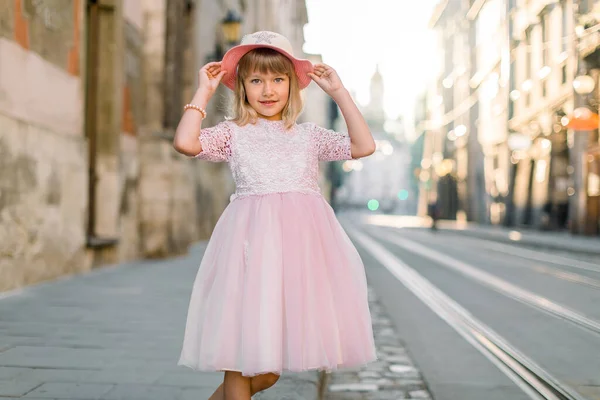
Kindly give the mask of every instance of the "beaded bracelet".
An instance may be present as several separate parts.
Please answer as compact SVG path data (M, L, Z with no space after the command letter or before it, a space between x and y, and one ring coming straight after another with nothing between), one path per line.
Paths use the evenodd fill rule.
M202 119L205 119L206 117L206 111L202 108L194 104L186 104L184 107L184 111L189 109L193 109L201 113L202 117Z

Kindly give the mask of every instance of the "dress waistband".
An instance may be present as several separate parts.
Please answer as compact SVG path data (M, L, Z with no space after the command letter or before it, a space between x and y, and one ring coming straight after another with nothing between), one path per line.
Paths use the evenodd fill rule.
M301 194L317 196L322 197L322 193L320 191L306 190L284 190L282 191L255 192L236 192L230 196L230 202L238 199L253 196L263 196L277 194L286 194L297 193Z

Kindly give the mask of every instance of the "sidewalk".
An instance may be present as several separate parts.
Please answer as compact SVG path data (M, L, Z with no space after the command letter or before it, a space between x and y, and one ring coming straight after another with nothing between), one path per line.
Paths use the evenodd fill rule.
M593 256L600 256L600 237L590 237L574 235L564 232L548 232L516 228L508 228L496 226L480 225L472 223L463 223L455 221L445 220L437 222L440 230L449 230L466 235L496 241L554 250L584 253Z
M222 373L201 373L182 366L177 366L191 287L204 248L200 245L193 248L188 256L164 261L144 261L97 269L87 274L71 277L26 288L19 292L0 293L0 399L47 399L160 400L206 400L222 380ZM278 383L263 395L254 398L263 400L312 400L317 398L319 379L318 372L301 374L284 374Z

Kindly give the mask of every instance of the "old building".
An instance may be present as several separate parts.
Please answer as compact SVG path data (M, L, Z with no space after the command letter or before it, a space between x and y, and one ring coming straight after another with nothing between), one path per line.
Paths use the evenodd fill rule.
M0 246L0 286L2 290L45 279L65 273L88 269L91 263L86 249L88 159L84 128L84 94L85 78L82 25L85 5L80 2L61 3L59 7L51 7L42 2L24 1L3 1L0 10Z
M173 156L165 114L165 54L169 48L166 42L167 9L165 1L55 1L7 0L0 9L0 146L2 152L0 232L2 251L0 258L0 291L103 265L142 257L165 256L182 252L198 237L196 225L187 223L197 208L190 163ZM189 2L179 2L188 22L193 9ZM181 50L185 53L193 43L188 40Z
M436 31L438 39L439 67L435 82L428 90L427 111L427 120L422 122L419 130L424 131L424 153L419 177L425 189L426 203L438 205L442 218L461 219L484 222L488 219L485 199L483 161L481 146L482 131L480 124L478 104L481 86L490 72L489 65L483 66L482 55L479 50L486 47L476 42L477 24L474 11L471 11L477 1L451 0L438 2L430 19L429 26ZM422 205L419 210L425 211Z
M514 3L511 9L511 53L510 110L508 125L510 135L508 144L511 151L510 158L512 165L509 176L512 196L506 223L510 225L528 225L543 228L566 226L567 220L569 179L568 174L569 159L567 141L567 127L561 123L563 117L573 111L573 75L578 62L574 55L573 26L573 2L565 0L559 2L546 2L528 3L524 1Z
M440 174L454 176L457 183L458 210L466 209L468 220L545 229L569 229L575 233L597 234L599 227L600 180L597 176L598 128L599 26L599 7L596 1L454 0L439 1L431 19L431 26L439 32L442 58L438 81L429 89L427 115L421 126L425 132L424 153L420 172L422 185L435 188L424 193L430 201L438 196ZM452 199L441 199L442 207ZM435 169L436 163L447 167Z

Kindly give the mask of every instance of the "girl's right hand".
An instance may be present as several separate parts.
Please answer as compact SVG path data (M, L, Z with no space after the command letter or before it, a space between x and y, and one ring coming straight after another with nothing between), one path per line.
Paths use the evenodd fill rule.
M205 90L212 96L215 92L222 78L227 71L221 69L221 62L210 62L202 67L199 71L198 75L199 89Z

